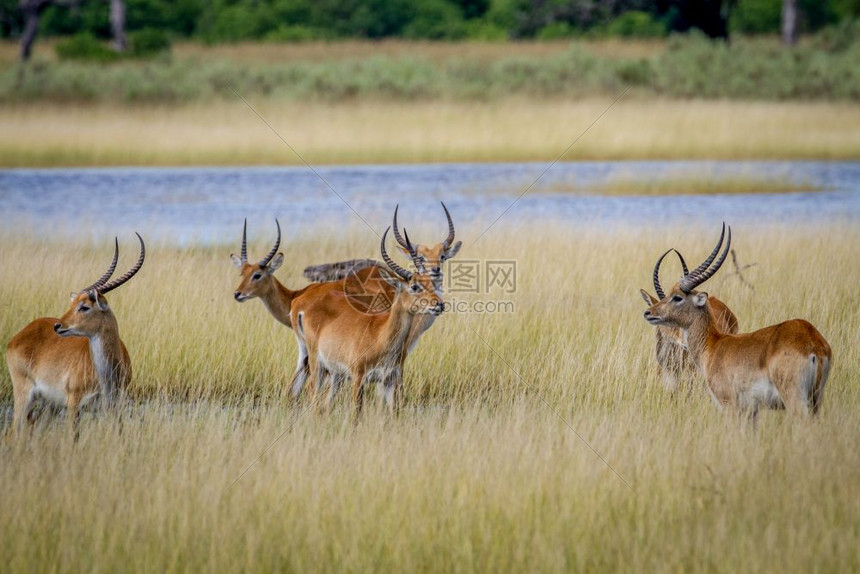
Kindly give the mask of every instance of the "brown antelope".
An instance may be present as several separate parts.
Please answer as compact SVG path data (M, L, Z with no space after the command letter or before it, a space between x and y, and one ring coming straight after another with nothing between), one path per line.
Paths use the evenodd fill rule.
M717 246L704 262L674 285L668 294L644 313L645 319L652 325L677 327L684 331L690 356L704 375L709 389L718 405L726 405L749 415L754 424L759 408L787 408L792 411L815 414L820 408L831 362L831 348L821 334L806 320L794 319L745 334L727 334L721 331L708 305L708 294L694 290L715 274L725 260L731 246L731 227L726 240L726 227L723 223L723 230ZM719 252L725 238L725 248Z
M319 388L329 373L334 376L330 380L326 407L330 406L339 378L351 378L356 412L361 413L365 381L373 376L382 382L387 404L394 413L399 408L404 363L408 350L409 337L416 316L426 314L437 316L443 311L443 302L416 251L406 236L404 242L417 270L413 273L397 265L386 252L385 243L389 229L384 233L380 249L382 258L395 277L380 269L383 277L392 284L394 295L389 311L382 313L366 313L357 308L342 289L310 291L293 301L291 316L299 336L306 342L311 375L316 378L315 386Z
M291 395L294 400L298 399L306 383L309 374L307 348L304 340L299 333L295 331L290 314L293 301L306 293L311 296L316 293L322 293L332 290L344 291L344 282L313 283L298 290L291 290L279 281L274 274L282 266L284 259L283 253L278 252L281 240L281 228L276 218L277 237L272 248L263 259L257 262L249 262L247 252L247 220L244 221L240 255L230 254L233 264L239 269L241 280L234 293L234 300L242 303L258 297L267 310L277 321L293 330L298 350L297 364L290 383ZM369 274L370 269L362 274Z
M32 423L34 400L42 398L52 403L66 406L72 429L76 432L79 408L100 394L108 407L129 385L132 374L131 362L125 346L120 338L117 321L104 295L124 284L141 269L145 256L145 244L139 234L140 254L137 262L125 275L108 282L116 267L118 256L118 245L116 241L113 261L106 272L93 284L72 295L71 306L61 318L41 318L33 321L12 338L7 347L6 357L12 380L14 397L14 426L20 433L26 422Z
M662 325L657 327L655 335L656 341L656 357L661 378L665 389L671 392L676 391L680 381L695 372L695 366L690 359L684 339L683 332L680 328ZM716 321L718 327L722 332L731 334L738 333L738 323L737 319L730 309L721 301L715 297L709 297L708 306ZM648 306L654 305L665 297L662 287L659 281L659 272L661 264L666 255L674 250L680 261L684 276L688 275L689 271L682 255L676 250L670 249L659 258L655 266L653 276L653 283L657 296L656 298L644 290L640 289L640 293Z
M305 277L312 281L344 281L348 291L354 292L360 289L366 297L378 294L391 301L395 294L395 287L380 274L381 263L372 259L354 259L354 260L308 267L304 271ZM440 202L446 217L448 228L448 236L441 242L433 246L427 246L420 244L408 245L400 233L398 226L398 215L399 205L396 206L393 218L392 231L400 250L411 258L413 252L417 254L413 261L428 270L435 289L440 295L444 293L443 285L444 281L443 268L444 262L454 257L461 249L461 241L455 241L455 229L450 213L444 203ZM408 352L412 351L420 338L430 327L436 319L436 315L424 314L416 318L408 338Z
M279 322L293 329L290 313L293 300L307 290L310 286L296 291L290 290L273 275L282 265L284 258L283 254L278 252L281 239L281 228L276 218L277 238L272 248L265 257L258 262L249 263L247 253L247 219L244 224L240 256L231 253L231 259L240 272L241 280L234 293L234 299L241 303L258 297L272 316ZM299 353L296 369L291 382L292 396L297 399L307 378L307 349L303 339L294 331ZM311 284L317 287L324 284Z
M444 262L451 259L457 254L461 247L461 241L454 242L455 236L455 228L449 212L444 202L440 202L446 216L448 227L448 235L445 240L433 246L426 246L422 244L416 244L412 246L418 256L418 260L429 270L437 290L442 290ZM381 266L380 262L373 259L354 259L340 262L306 267L303 273L308 280L316 282L334 281L347 278L350 274L357 273L362 270ZM397 221L399 205L397 205L394 212L393 233L398 243L398 248L405 254L411 257L409 250L399 232Z
M245 222L240 257L231 254L232 262L240 269L241 281L234 293L235 301L242 302L259 297L269 312L280 322L288 327L293 328L290 312L293 302L303 297L315 300L330 291L340 291L354 307L363 310L364 303L360 299L378 299L391 302L395 295L395 289L389 282L378 262L374 260L357 260L319 266L305 270L305 275L316 279L329 278L333 279L320 283L313 283L295 291L288 289L274 277L274 272L283 264L283 254L277 253L282 233L276 219L278 234L275 244L266 257L256 264L249 263L247 259L247 222ZM434 247L408 246L397 228L397 207L394 216L394 234L400 248L411 257L410 248L418 254L414 261L432 265L430 275L436 289L441 292L443 279L442 263L460 250L461 242L454 243L455 233L453 222L446 207L442 204L448 223L449 235L444 241ZM291 396L298 400L310 373L306 345L299 333L294 330L298 349L297 366L291 381ZM432 325L435 315L424 314L414 321L408 339L408 351L412 351L420 336ZM348 267L351 263L359 261L358 269ZM361 267L361 261L369 263Z

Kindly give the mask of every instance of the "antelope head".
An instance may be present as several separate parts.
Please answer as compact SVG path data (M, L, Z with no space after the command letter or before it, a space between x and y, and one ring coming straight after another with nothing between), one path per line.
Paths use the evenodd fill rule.
M145 245L140 235L136 233L140 244L140 252L139 259L131 269L120 277L108 282L116 267L118 259L118 242L115 238L115 251L112 262L106 272L94 283L76 293L72 294L70 307L54 326L54 331L62 337L75 336L89 336L98 335L108 322L116 322L113 314L104 295L122 285L132 278L142 267L145 257Z
M387 273L383 271L383 278L395 288L397 296L404 297L407 303L410 314L429 314L437 316L443 312L444 304L432 280L432 275L427 273L424 262L420 260L416 247L410 241L405 229L403 242L399 245L404 246L416 267L416 272L411 272L398 265L388 254L385 247L385 243L388 231L392 228L388 228L383 235L381 243L381 255L383 260L394 275Z
M665 298L665 294L659 280L659 270L664 259L669 253L674 251L678 257L682 267L684 277L689 273L686 263L682 255L676 249L669 249L658 259L654 269L653 278L653 284L657 298L641 288L640 293L647 306L650 307L658 303L661 299ZM682 330L673 328L667 328L663 330L664 335L670 338L676 344L682 347L686 345Z
M281 239L281 231L279 223L276 218L277 238L270 252L258 262L249 263L247 255L247 221L245 219L240 255L231 254L231 259L233 263L240 271L241 280L234 293L234 297L237 302L244 302L250 299L264 295L275 287L273 275L282 264L284 258L283 254L278 252Z
M661 299L649 307L644 314L645 319L652 325L664 325L687 330L703 313L708 315L708 293L694 290L715 274L724 262L729 252L731 243L731 228L723 224L722 232L719 241L714 249L704 262L691 272L685 274L683 278L673 286L668 295L664 295L661 288L657 292ZM656 278L662 256L655 270L655 283L659 284Z
M445 261L454 257L461 248L461 241L454 242L455 236L455 229L451 216L444 203L440 202L444 210L448 226L448 236L442 242L432 246L427 246L419 244L409 245L401 235L398 227L397 216L399 205L395 208L393 224L393 234L401 251L412 258L416 265L420 262L430 273L431 278L437 283L441 282L443 265Z

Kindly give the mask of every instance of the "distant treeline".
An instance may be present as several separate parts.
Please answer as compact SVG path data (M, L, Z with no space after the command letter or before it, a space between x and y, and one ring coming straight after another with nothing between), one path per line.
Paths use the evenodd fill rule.
M626 37L653 37L696 28L713 37L735 32L751 34L779 32L782 0L364 0L126 0L126 27L128 31L159 30L174 38L189 38L214 43L256 40L271 41L297 41L348 38L474 39L481 40L617 36ZM106 0L79 0L75 7L58 5L45 9L40 33L45 36L67 36L82 33L103 39L111 36ZM800 32L812 32L842 20L860 17L860 0L799 0ZM0 37L16 38L21 34L23 23L18 0L0 0Z

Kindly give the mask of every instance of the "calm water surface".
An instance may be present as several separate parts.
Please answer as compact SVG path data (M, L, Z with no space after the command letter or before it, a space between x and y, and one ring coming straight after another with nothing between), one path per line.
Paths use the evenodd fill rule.
M550 166L542 163L502 164L325 167L316 169L322 180L306 167L45 169L0 171L0 226L8 230L25 230L39 234L99 237L141 231L146 237L179 243L233 243L245 217L252 226L262 226L279 217L286 236L323 229L335 236L366 222L380 234L388 223L393 205L400 202L406 223L445 227L437 201L444 200L454 215L460 236L466 241L477 236ZM825 225L835 220L860 224L860 162L579 162L555 164L500 220L500 226L530 222L604 226L608 232L621 227L656 225L666 223L712 224L724 220L734 223L808 223ZM693 176L718 179L737 177L774 177L826 187L828 191L811 193L646 197L603 197L553 192L561 186L587 186L617 178L644 179Z

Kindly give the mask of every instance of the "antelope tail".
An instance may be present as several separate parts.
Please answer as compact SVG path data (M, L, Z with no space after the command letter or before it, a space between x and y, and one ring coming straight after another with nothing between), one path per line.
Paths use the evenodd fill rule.
M371 259L355 259L339 262L322 264L307 267L303 272L304 277L310 281L317 282L337 281L345 278L351 273L365 268L380 265L378 261Z
M810 355L810 374L814 379L811 391L811 410L813 414L816 414L820 408L823 397L825 386L829 375L830 367L830 358L826 356L822 356Z

